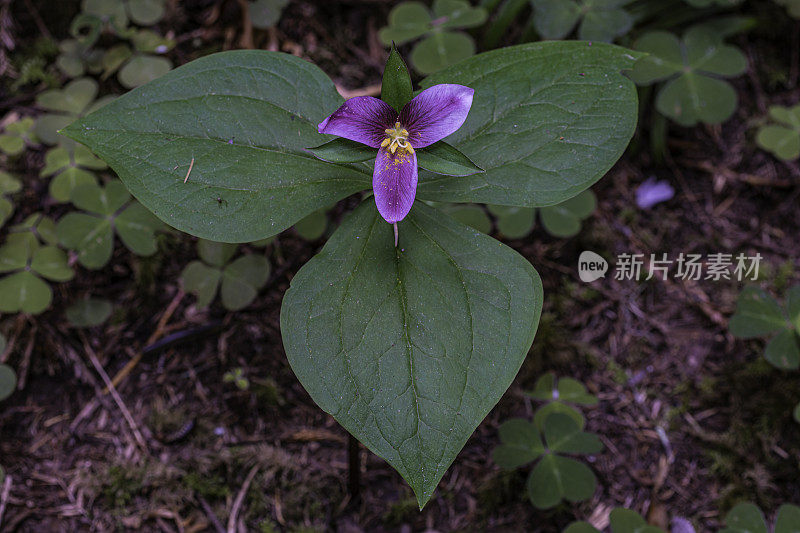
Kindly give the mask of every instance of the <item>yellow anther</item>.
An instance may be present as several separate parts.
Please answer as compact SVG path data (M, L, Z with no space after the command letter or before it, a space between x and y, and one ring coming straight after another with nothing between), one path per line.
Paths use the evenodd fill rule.
M384 147L388 146L391 141L389 138L387 138L383 140L381 144L381 148L382 147L386 148Z
M408 141L409 133L407 129L403 128L399 122L396 122L394 129L385 129L385 132L388 137L381 142L381 147L385 148L388 146L392 154L396 154L398 147L409 154L413 154L414 151L411 145Z
M413 148L410 143L408 143L406 149L407 150L409 154L414 154L415 152Z

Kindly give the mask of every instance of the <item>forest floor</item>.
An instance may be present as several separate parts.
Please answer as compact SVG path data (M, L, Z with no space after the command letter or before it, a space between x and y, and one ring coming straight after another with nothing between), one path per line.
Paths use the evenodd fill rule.
M774 53L771 42L752 35L737 42L751 58L749 73L735 81L741 104L734 117L720 127L670 128L664 158L650 155L648 129L641 129L624 158L594 187L598 208L575 239L554 239L541 230L507 243L529 259L544 279L545 309L534 344L514 384L470 439L421 513L410 489L388 464L363 449L360 497L348 494L348 441L346 432L312 402L287 365L279 329L279 305L293 275L322 245L284 232L269 247L274 272L254 303L243 311L227 313L218 305L199 311L177 283L182 267L195 256L193 239L172 234L163 236L157 256L140 260L118 246L110 266L98 272L80 271L70 290L111 298L118 310L107 325L85 331L69 328L59 310L5 321L23 387L0 408L0 461L14 482L4 500L3 531L153 530L211 531L240 523L249 531L558 531L578 517L602 526L612 508L625 505L665 528L675 516L690 519L700 532L713 530L733 503L748 498L772 514L782 502L800 502L800 425L791 421L791 409L800 399L800 375L772 369L762 358L763 342L734 340L727 328L741 281L618 280L612 275L588 285L578 280L577 259L582 250L592 250L611 260L619 254L740 253L762 256L760 280L776 294L799 280L800 169L755 149L751 117L765 114L765 97L791 104L800 101L797 84L774 82L771 72L796 70L790 55ZM605 449L591 465L600 484L592 500L544 512L534 509L525 494L525 470L504 473L490 460L500 423L513 416L531 416L534 405L524 393L546 371L582 380L601 402L584 410L588 430L601 434ZM375 36L388 11L389 1L294 1L275 31L257 33L253 45L299 54L318 64L345 90L368 88L379 83L385 51ZM176 62L186 62L204 50L239 47L241 22L231 1L212 25L206 21L217 2L194 0L169 15L177 36ZM677 190L674 198L645 211L636 207L635 188L652 176L668 181ZM113 376L148 346L141 360L117 386L118 395L104 394L102 373ZM48 13L41 1L33 3L54 35L63 37L65 16ZM15 11L20 35L35 35L35 22L22 1ZM14 108L28 115L39 87L15 96ZM238 366L251 383L246 391L223 379L225 374ZM16 172L35 181L41 162L33 160ZM331 213L335 221L354 203L348 199ZM651 102L644 101L643 126L650 121ZM153 343L186 333L181 342Z

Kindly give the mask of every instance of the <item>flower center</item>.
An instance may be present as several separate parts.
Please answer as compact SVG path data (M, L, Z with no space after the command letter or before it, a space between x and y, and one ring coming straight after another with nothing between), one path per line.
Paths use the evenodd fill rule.
M409 141L408 142L409 132L401 126L400 122L396 122L394 128L389 128L385 129L386 139L381 143L381 147L388 147L392 154L396 153L397 149L400 148L406 151L410 154L414 154L414 150Z

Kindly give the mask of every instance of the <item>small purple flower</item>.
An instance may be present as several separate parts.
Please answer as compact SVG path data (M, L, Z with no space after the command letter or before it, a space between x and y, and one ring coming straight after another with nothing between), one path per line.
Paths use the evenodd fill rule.
M378 98L366 96L352 98L317 126L320 133L332 134L367 145L378 150L373 173L373 190L378 211L387 222L394 224L402 220L409 212L414 202L418 179L417 157L415 150L424 148L444 138L458 130L466 119L472 103L474 90L465 86L453 84L439 84L424 90L410 101L399 114L390 106Z

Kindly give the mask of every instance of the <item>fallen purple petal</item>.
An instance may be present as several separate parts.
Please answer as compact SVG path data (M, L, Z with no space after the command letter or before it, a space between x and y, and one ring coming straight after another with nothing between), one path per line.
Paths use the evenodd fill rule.
M651 177L639 186L636 191L636 203L642 209L648 209L657 204L673 198L675 192L672 186L666 181L658 181L655 177Z

